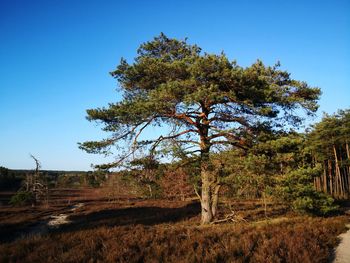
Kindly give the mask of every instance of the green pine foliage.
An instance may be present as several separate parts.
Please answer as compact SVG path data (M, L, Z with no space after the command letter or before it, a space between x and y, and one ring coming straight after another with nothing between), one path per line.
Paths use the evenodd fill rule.
M157 154L157 149L169 146L168 142L176 142L181 149L186 149L186 155L199 154L201 183L202 224L208 224L215 216L222 171L211 164L211 153L232 147L248 150L257 139L257 135L264 131L268 132L284 130L287 124L291 127L298 126L304 119L295 111L302 110L311 115L317 110L320 93L319 88L309 86L306 82L293 79L287 71L280 69L280 65L268 66L259 60L247 67L239 66L236 61L229 59L223 52L219 54L211 54L204 52L196 45L188 44L186 40L171 39L162 33L151 41L141 44L134 61L129 62L122 58L117 68L110 73L118 82L123 98L119 101L110 103L107 107L87 110L87 119L102 124L102 129L110 135L101 141L89 141L79 144L80 148L90 153L112 154L116 148L118 157L115 162L96 166L101 169L108 169L116 167L135 156ZM147 138L143 137L144 131L153 127L161 127L154 135ZM151 195L153 191L149 185Z
M350 195L350 151L349 147L350 135L350 109L345 110L339 110L335 115L329 115L325 114L321 122L314 125L308 135L307 149L313 157L313 162L321 165L323 169L323 173L315 181L315 185L318 190L330 194L338 199L347 199Z
M226 177L223 177L222 182L227 185L231 196L243 198L257 198L268 197L279 203L283 203L289 205L295 212L324 215L334 212L338 208L335 204L334 199L329 195L316 190L313 180L322 174L322 166L319 164L314 164L307 147L307 143L305 135L292 132L289 133L275 134L261 136L259 141L246 152L239 151L235 150L219 154L218 157L224 164Z
M173 39L161 34L151 41L141 44L134 61L130 63L123 59L111 74L117 81L123 96L121 101L111 103L106 107L87 110L87 119L101 124L103 130L109 133L109 137L101 141L90 141L79 144L80 148L90 153L110 154L116 146L119 157L116 162L98 166L105 169L120 165L121 161L128 159L132 153L143 150L147 146L152 152L166 141L174 140L192 150L187 152L210 150L211 146L220 145L248 148L250 139L262 129L282 129L287 123L292 126L300 124L302 118L292 112L297 109L303 109L310 115L318 109L317 101L320 94L320 89L311 87L304 82L292 79L287 71L281 70L279 63L273 66L266 66L260 59L248 67L240 67L236 61L230 61L225 54L211 54L202 52L200 46L188 44L185 40ZM156 127L160 126L168 128L159 131L171 131L156 138L145 138L140 136L148 127ZM127 150L125 143L129 143L130 148Z
M9 204L16 206L21 206L31 204L33 203L35 198L33 193L29 191L18 191L16 194L11 197Z
M296 170L293 170L279 178L275 188L274 193L278 200L288 204L292 207L292 209L298 212L325 215L329 214L337 210L338 206L334 204L334 199L328 195L324 193L318 192L315 188L313 184L313 179L320 174L321 167L319 166L312 168L300 168Z

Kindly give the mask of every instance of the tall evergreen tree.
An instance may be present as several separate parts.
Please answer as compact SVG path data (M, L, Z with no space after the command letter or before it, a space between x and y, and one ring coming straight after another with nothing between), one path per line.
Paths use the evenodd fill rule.
M203 53L197 45L190 45L186 41L169 38L163 34L141 45L134 62L129 64L124 58L111 74L118 82L123 93L123 99L115 103L110 103L108 107L87 110L88 120L103 122L103 130L111 133L110 138L100 141L89 141L80 144L80 148L90 153L109 153L111 145L122 146L121 141L129 141L130 147L116 162L98 166L102 168L110 168L119 165L121 160L125 160L134 153L146 147L152 153L167 140L174 140L179 144L187 145L188 153L199 152L201 163L201 189L202 225L211 222L216 210L218 189L220 187L217 174L212 172L209 155L215 146L230 146L244 148L249 147L247 138L254 138L254 133L262 129L281 129L288 124L294 126L301 122L302 118L295 113L297 109L303 108L310 114L317 110L317 103L320 93L320 89L310 87L304 82L292 79L289 73L280 69L278 64L272 67L266 66L259 60L247 68L241 67L234 61L230 61L224 53L214 54ZM154 139L142 139L141 134L151 125L171 127L168 129L159 129L159 132L170 131Z

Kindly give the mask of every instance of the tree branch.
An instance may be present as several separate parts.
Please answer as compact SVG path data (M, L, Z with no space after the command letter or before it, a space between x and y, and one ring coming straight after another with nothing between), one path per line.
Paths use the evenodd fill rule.
M172 139L176 138L182 135L193 132L198 133L197 131L192 129L188 129L188 130L183 131L177 134L168 136L161 136L157 139L155 140L153 145L151 149L151 151L155 151L153 150L158 146L160 142L165 140ZM190 141L193 143L197 143L199 142ZM184 140L185 143L185 141L189 142L188 140Z

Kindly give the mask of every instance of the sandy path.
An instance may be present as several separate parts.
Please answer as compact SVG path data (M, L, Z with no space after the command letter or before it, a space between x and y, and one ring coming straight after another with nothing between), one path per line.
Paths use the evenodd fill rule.
M349 223L347 226L349 229L348 231L340 235L341 240L339 245L336 249L335 254L335 258L333 262L334 263L350 263L350 225Z
M50 230L48 229L57 228L64 224L69 224L71 221L67 218L69 217L69 213L71 213L85 205L83 203L79 203L74 205L64 214L63 213L58 215L51 215L48 220L44 220L40 221L36 224L28 229L27 230L26 232L21 234L20 237L21 238L28 236L40 234L45 234Z

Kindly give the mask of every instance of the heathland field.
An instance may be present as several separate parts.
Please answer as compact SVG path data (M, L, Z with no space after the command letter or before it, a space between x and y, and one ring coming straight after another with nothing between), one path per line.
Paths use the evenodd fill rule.
M0 209L0 236L1 240L0 251L0 262L328 262L332 257L333 249L339 242L337 236L346 230L345 225L350 219L343 213L329 217L313 217L294 214L286 206L267 204L266 210L260 200L223 200L219 207L221 219L204 226L199 225L200 217L200 204L196 199L181 201L143 199L125 196L116 197L112 200L105 197L103 189L84 188L86 189L53 189L49 204L34 207L28 206L18 208L4 205ZM60 215L66 215L66 219L55 225L47 224Z

